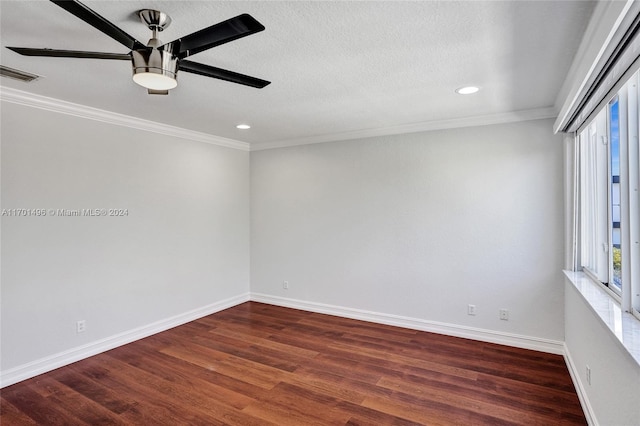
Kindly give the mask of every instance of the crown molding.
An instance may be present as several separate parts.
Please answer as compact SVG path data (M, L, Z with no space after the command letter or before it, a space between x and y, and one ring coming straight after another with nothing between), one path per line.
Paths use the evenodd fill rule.
M442 120L438 120L372 129L365 129L348 132L328 134L288 140L252 144L250 150L255 151L302 145L350 140L382 136L396 135L429 131L500 124L534 120L556 118L557 112L554 107L541 108L501 113Z
M248 143L164 124L130 116L73 103L39 95L15 89L0 85L0 101L12 103L55 112L115 125L137 129L193 141L206 143L245 151L249 151L251 147Z
M395 135L447 129L509 123L541 119L556 118L557 112L554 107L541 108L486 115L440 120L429 121L411 124L320 135L302 138L254 144L221 137L112 112L30 93L0 85L0 101L22 105L135 129L157 133L188 140L200 142L246 151L255 151L302 145L350 140L374 137Z

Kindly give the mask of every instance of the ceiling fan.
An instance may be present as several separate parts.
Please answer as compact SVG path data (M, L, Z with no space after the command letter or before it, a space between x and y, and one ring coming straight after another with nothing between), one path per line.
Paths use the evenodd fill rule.
M157 37L157 33L163 31L171 22L171 18L166 14L156 10L144 9L137 12L142 21L152 32L152 37L146 46L80 2L73 0L50 0L54 3L130 49L128 54L38 48L6 47L19 54L29 56L123 60L131 60L134 82L148 89L149 94L168 94L169 90L177 86L177 71L182 71L262 89L271 82L261 79L187 60L185 58L211 48L265 30L264 26L248 14L240 15L164 44Z

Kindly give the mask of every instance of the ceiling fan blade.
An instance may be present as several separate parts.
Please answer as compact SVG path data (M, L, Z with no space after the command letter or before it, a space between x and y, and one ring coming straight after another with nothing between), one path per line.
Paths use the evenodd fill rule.
M178 39L166 44L162 48L169 50L176 56L181 59L211 48L264 30L266 28L251 16L247 14L243 14L203 29Z
M179 61L178 69L184 71L205 76L240 84L257 88L262 88L271 83L265 80L222 69L207 65L186 60Z
M7 48L21 55L28 56L60 57L69 58L80 58L103 59L126 60L131 60L130 54L109 53L84 51L63 50L44 48L32 48L8 47Z
M49 0L69 12L110 37L122 44L131 50L133 50L146 47L141 43L125 32L83 4L78 1L72 0Z
M170 91L166 90L162 90L148 89L148 94L151 95L168 95Z

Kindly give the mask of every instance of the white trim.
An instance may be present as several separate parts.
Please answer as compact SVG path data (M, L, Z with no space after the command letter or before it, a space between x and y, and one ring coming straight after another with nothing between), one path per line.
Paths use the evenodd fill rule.
M574 363L567 345L565 343L563 348L564 354L564 358L577 393L581 406L586 418L587 422L590 426L598 426L594 410L589 400L588 395L581 379L581 377Z
M143 119L73 103L18 90L0 85L0 101L27 106L97 121L161 134L193 141L206 143L249 152L250 147L249 143L221 137Z
M175 327L240 304L249 301L249 292L220 301L165 319L74 348L0 372L0 388L8 386L18 382L92 356Z
M327 134L295 139L252 144L250 150L255 151L301 145L341 141L381 136L396 135L429 131L510 123L543 119L556 118L558 112L552 107L533 109L486 115L431 121L372 129L364 129L347 132Z
M370 311L326 304L255 293L251 293L250 300L264 303L307 311L325 314L412 329L492 343L562 355L564 354L564 342L560 341L501 332L427 320Z

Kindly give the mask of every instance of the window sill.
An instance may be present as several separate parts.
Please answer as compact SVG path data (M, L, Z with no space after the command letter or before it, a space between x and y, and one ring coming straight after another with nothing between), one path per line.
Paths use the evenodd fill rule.
M640 366L640 321L631 314L622 311L620 304L603 289L583 272L566 271L565 269L564 273L567 278L583 297L597 315L622 345L636 361Z

